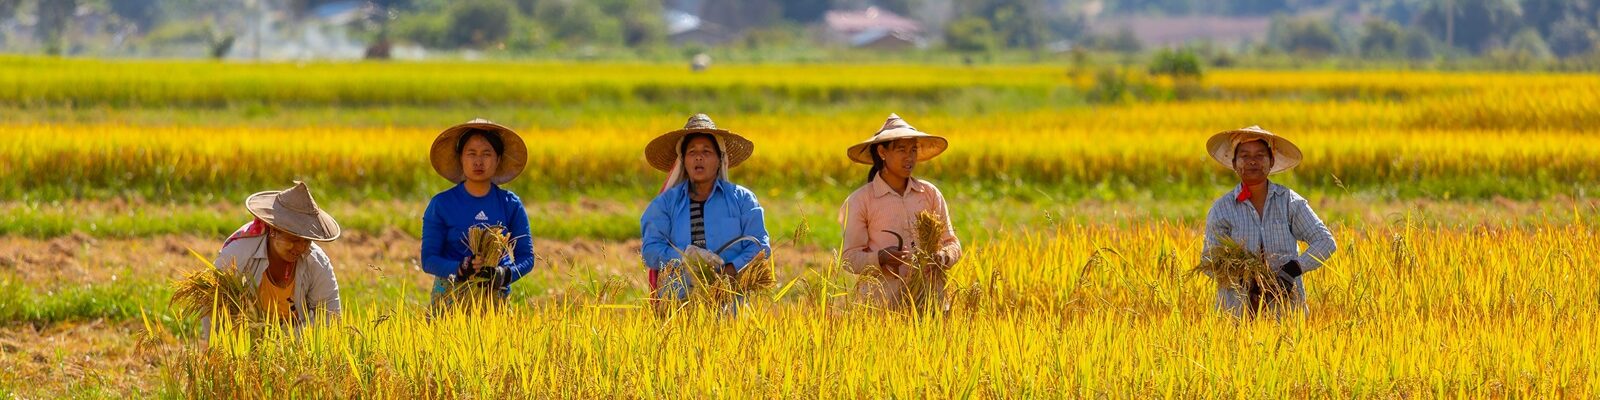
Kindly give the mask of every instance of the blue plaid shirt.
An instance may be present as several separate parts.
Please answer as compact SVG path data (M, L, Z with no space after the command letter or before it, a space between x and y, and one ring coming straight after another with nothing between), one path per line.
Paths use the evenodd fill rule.
M1303 273L1320 268L1338 248L1330 231L1310 207L1307 200L1292 190L1270 181L1264 214L1258 214L1251 201L1237 201L1241 188L1237 187L1215 201L1207 216L1203 256L1209 255L1213 249L1221 245L1223 237L1230 237L1246 249L1263 255L1268 265L1279 268L1291 261L1298 261ZM1240 294L1219 285L1218 292L1219 307L1235 311L1241 310ZM1304 300L1304 283L1298 276L1294 281L1298 299ZM1303 253L1299 251L1298 242L1305 242L1309 245Z

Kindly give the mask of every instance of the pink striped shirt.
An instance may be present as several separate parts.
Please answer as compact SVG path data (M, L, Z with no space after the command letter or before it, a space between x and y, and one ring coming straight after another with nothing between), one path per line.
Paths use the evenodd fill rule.
M879 177L850 194L840 213L840 221L844 226L844 240L842 246L842 257L845 269L850 272L860 274L878 265L877 251L897 245L896 238L884 230L892 231L904 237L906 250L913 248L915 237L913 233L917 214L928 209L946 220L947 230L943 236L941 253L954 265L961 257L961 247L950 218L946 202L940 191L931 183L913 178L909 182L904 194L897 193Z

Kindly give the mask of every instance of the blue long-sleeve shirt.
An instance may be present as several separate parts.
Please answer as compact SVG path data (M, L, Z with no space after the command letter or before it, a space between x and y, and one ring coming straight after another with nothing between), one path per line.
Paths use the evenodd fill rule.
M764 249L770 253L769 235L764 223L764 212L752 191L719 178L703 207L703 220L707 250L715 252L725 244L744 236L756 237L760 244L743 241L728 248L717 255L741 270ZM654 270L682 257L677 249L687 249L691 242L690 199L689 183L685 181L661 193L650 203L641 219L642 257L647 268Z
M484 197L476 197L470 194L462 184L458 184L450 189L435 195L431 200L423 216L423 224L421 258L424 271L439 278L446 278L455 273L463 260L472 255L465 244L468 228L477 224L504 225L515 244L511 256L500 260L499 265L507 268L510 282L514 282L531 271L534 264L534 254L527 213L519 197L513 193L491 184L490 192Z

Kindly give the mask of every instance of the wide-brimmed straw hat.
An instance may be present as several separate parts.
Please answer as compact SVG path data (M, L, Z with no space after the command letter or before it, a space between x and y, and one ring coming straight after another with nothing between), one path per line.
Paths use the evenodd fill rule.
M527 147L519 134L507 127L481 118L453 126L441 132L432 145L430 153L430 160L433 167L439 175L452 182L457 183L464 181L467 177L461 167L457 144L462 135L473 130L482 130L498 136L504 144L496 172L491 178L491 183L504 184L519 176L527 164Z
M258 219L277 229L308 240L324 242L332 241L339 237L342 231L338 223L329 215L318 207L306 185L302 182L296 181L294 186L286 190L259 192L248 197L245 202L246 209Z
M1215 134L1206 142L1207 149L1212 158L1229 169L1233 169L1234 152L1239 144L1257 140L1265 141L1271 150L1274 162L1269 174L1274 174L1286 171L1296 166L1302 161L1303 155L1298 147L1287 139L1276 135L1256 125L1245 128L1226 131Z
M872 145L902 139L912 138L918 140L919 148L919 154L918 161L927 161L939 155L948 148L948 141L942 137L925 133L917 130L896 114L891 113L878 132L866 141L852 146L847 150L848 156L853 162L871 165L873 162L871 152Z
M683 128L663 134L652 140L645 149L644 154L648 162L653 168L665 172L670 172L678 158L679 147L683 138L691 134L700 133L713 135L721 145L723 154L727 159L727 164L730 169L747 160L753 153L753 142L735 133L717 128L713 121L705 114L694 114Z

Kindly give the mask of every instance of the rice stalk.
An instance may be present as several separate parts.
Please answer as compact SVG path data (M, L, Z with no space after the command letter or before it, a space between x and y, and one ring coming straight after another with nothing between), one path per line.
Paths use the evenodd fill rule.
M451 283L444 297L443 305L448 309L461 310L480 310L499 306L505 304L500 289L506 285L500 276L475 276L461 277L461 281ZM499 265L501 260L515 261L513 253L515 241L503 225L479 224L469 227L464 243L478 263L491 266Z
M721 265L713 265L703 260L676 260L663 268L663 273L670 279L678 279L687 280L690 288L686 297L678 305L701 305L714 309L726 310L737 305L742 298L769 292L776 286L775 272L767 251L763 250L735 274L729 275L722 272ZM743 238L722 247L726 249ZM669 283L663 285L664 288L676 285Z
M941 306L944 295L945 266L940 252L943 246L943 238L948 229L947 223L940 215L930 211L923 211L918 213L914 229L910 264L911 268L910 275L901 278L905 281L909 301L918 309Z
M257 297L257 291L245 274L235 264L220 269L191 250L191 254L202 260L204 267L189 272L173 283L173 293L169 301L173 309L183 316L199 318L210 318L216 323L227 321L243 326L256 326L277 318L263 310Z
M1223 238L1221 243L1204 257L1199 265L1190 271L1190 275L1200 274L1210 277L1221 286L1247 296L1246 303L1251 311L1274 305L1288 298L1287 290L1279 284L1276 270L1268 266L1262 256L1245 248L1231 238Z
M479 224L468 228L466 243L470 252L478 259L484 262L497 264L502 258L510 258L509 262L515 262L513 252L515 244L504 226L500 225Z

